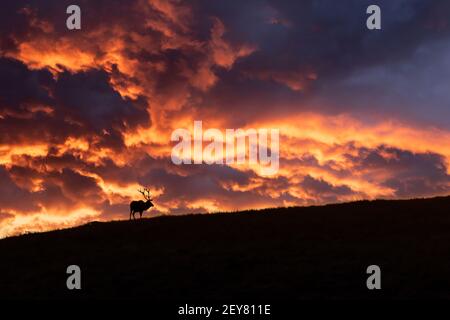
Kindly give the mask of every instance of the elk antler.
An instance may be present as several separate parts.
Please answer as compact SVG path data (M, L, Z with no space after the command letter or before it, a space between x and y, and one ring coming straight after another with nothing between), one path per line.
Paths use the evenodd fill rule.
M138 193L139 192L143 195L146 200L154 201L153 200L151 197L150 190L148 188L144 188L143 190L138 189Z

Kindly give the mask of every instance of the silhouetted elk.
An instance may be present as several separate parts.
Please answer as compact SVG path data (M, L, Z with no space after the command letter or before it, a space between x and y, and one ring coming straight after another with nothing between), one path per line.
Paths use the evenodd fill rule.
M145 202L141 200L137 201L132 201L130 204L130 221L132 215L134 220L135 218L135 213L139 211L140 217L141 219L142 217L143 212L154 206L152 202L150 202L154 200L150 198L150 191L146 188L143 189L145 190L138 190L144 197L146 201Z

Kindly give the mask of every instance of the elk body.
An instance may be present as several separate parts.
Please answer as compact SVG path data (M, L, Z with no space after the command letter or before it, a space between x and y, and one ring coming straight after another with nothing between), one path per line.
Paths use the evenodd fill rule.
M131 219L132 215L134 220L135 218L135 213L139 211L140 217L141 219L142 217L143 212L154 206L152 202L153 200L150 195L150 191L146 188L143 189L145 190L137 190L145 197L143 198L147 201L138 200L140 201L132 201L130 204L130 221Z

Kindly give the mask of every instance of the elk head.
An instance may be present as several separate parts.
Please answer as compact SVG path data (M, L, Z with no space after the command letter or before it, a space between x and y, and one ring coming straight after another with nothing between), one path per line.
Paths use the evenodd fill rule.
M138 192L141 193L146 201L146 204L149 206L147 207L152 207L154 206L152 202L154 200L151 197L150 190L147 188L142 189L144 190L139 189Z

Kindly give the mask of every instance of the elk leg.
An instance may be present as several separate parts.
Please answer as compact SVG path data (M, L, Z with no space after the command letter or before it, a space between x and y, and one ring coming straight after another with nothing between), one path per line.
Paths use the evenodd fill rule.
M140 220L142 218L142 214L143 212L142 211L138 213L140 213Z

